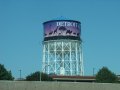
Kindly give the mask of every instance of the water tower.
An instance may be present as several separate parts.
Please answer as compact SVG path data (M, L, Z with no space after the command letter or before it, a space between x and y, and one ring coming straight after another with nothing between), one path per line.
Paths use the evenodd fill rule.
M81 23L79 21L71 20L52 20L43 23L44 31L43 51L42 71L43 72L49 74L61 75L68 76L73 76L80 75L82 76L84 74L83 63L82 43L82 41L80 37L81 35Z

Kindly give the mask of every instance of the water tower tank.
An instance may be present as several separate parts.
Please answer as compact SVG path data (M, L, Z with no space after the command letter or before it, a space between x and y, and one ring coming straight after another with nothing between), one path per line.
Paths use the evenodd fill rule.
M44 31L43 51L42 69L42 72L49 74L61 75L70 76L82 75L81 76L84 74L83 65L82 45L82 41L80 35L81 37L81 23L79 21L71 20L52 20L43 23Z

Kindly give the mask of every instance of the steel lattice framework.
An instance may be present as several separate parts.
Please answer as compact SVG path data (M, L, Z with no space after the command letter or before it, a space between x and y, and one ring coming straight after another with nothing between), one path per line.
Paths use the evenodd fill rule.
M84 75L83 60L82 45L82 41L80 40L74 40L63 39L59 40L52 40L44 41L43 44L43 53L42 70L43 72L49 74L64 75L69 76L82 75L80 76Z

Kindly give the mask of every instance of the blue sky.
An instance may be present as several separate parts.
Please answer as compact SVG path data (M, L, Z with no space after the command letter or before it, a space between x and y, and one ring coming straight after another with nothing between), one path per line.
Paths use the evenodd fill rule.
M93 68L95 68L95 72L97 72L101 67L106 66L111 70L117 74L120 74L120 68L119 70L120 62L120 9L120 1L118 0L0 0L0 63L5 65L7 69L12 71L13 75L15 78L19 78L19 71L21 68L22 72L22 77L24 77L33 72L40 70L41 66L42 56L42 50L43 32L43 28L42 23L49 20L53 20L62 16L73 20L77 20L81 22L82 37L83 43L84 63L85 75L92 75Z

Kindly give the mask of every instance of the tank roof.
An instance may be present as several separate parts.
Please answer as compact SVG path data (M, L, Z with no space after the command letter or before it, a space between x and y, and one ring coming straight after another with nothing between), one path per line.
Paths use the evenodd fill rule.
M42 23L44 24L49 22L62 21L70 21L74 22L81 23L80 21L74 20L69 19L61 16L61 17L53 19L54 20L49 20Z

